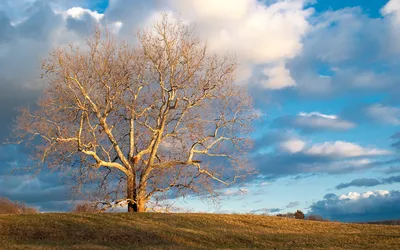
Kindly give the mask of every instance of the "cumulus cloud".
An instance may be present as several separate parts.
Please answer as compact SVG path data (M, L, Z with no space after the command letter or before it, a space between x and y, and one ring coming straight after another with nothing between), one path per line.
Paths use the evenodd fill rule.
M308 113L304 112L300 112L297 116L286 116L278 118L273 121L273 126L275 127L299 129L302 133L311 133L321 131L343 131L351 129L357 126L353 122L342 119L335 115L330 115L317 112L312 112Z
M366 199L372 197L381 196L385 196L389 194L390 192L386 190L379 190L375 191L368 191L363 193L353 192L349 192L348 194L344 194L339 197L338 199L341 200L355 200Z
M378 191L370 191L362 193L352 192L338 196L334 194L329 194L325 195L324 199L311 204L309 214L318 214L325 218L332 220L336 220L352 222L360 222L384 220L397 219L400 211L400 192L398 191L376 190Z
M71 17L75 19L84 19L82 18L86 15L90 15L91 16L98 21L100 21L104 16L104 14L100 14L96 11L92 11L88 9L86 9L79 7L75 7L68 9L65 13L66 15Z
M308 19L312 13L312 9L305 9L305 1L298 0L290 1L277 1L265 6L261 1L251 0L241 0L235 1L223 0L219 1L207 0L196 0L192 1L178 0L170 0L169 4L173 11L182 14L183 18L194 23L199 33L208 40L211 50L219 53L228 51L235 53L241 65L239 69L240 82L250 79L253 66L260 65L266 80L260 82L264 87L272 89L279 89L295 85L295 82L291 79L289 71L285 67L286 60L294 57L302 51L302 39L310 29Z
M398 1L394 0L390 0L382 9L381 12L384 15L391 15L396 23L400 24L400 4Z
M266 80L261 81L261 85L268 89L276 90L277 89L282 89L288 87L294 86L296 85L295 81L291 78L289 70L285 68L285 65L281 64L275 66L267 68L266 67L263 71L264 75L268 77L267 78Z

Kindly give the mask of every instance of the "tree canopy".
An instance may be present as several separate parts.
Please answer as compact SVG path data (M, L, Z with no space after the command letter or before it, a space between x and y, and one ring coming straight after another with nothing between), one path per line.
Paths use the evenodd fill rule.
M165 15L151 29L138 31L138 41L135 46L120 40L109 32L97 29L93 36L87 40L86 45L55 49L43 63L43 77L47 84L35 110L23 108L17 120L16 134L19 139L34 149L34 158L38 164L70 173L75 179L77 186L96 176L99 184L108 194L100 199L105 203L111 201L125 201L129 211L145 211L146 205L151 199L163 194L212 193L218 183L228 185L249 172L249 166L246 161L246 153L251 143L248 136L255 113L252 108L252 101L244 86L235 84L236 61L228 55L221 56L209 52L206 43L196 36L193 28Z

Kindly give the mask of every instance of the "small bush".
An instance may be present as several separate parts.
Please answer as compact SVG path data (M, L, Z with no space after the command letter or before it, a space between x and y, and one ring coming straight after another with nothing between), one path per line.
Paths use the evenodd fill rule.
M289 218L295 218L295 214L293 213L289 213L291 212L284 214L277 214L278 217Z
M305 219L305 215L304 214L301 210L297 210L294 214L295 219Z
M28 214L37 213L37 209L33 208L27 206L23 203L19 202L13 202L6 198L0 198L0 214Z
M318 221L324 221L323 217L319 215L309 215L308 217L307 215L307 220Z

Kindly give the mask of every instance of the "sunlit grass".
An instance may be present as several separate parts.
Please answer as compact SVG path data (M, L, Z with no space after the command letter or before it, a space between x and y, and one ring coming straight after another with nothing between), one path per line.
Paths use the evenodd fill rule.
M41 214L19 215L0 215L0 249L46 249L50 248L81 249L184 249L203 248L210 249L221 248L225 249L238 248L283 249L323 248L338 249L394 249L399 248L400 238L400 226L371 225L363 224L348 224L329 222L319 222L255 215L186 214L163 214L149 213L133 214L121 213L119 214Z

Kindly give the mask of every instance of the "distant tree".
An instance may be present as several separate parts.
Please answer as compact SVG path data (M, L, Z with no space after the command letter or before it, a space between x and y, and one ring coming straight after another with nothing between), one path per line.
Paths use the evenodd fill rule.
M308 220L317 221L324 221L323 217L319 215L311 214L313 215L308 215L306 219Z
M301 210L297 210L294 214L294 218L297 219L305 219L305 215L304 214Z
M33 208L27 206L23 203L19 202L13 202L6 198L0 198L0 214L28 214L37 213L37 210Z
M35 151L34 158L39 164L68 173L70 167L79 188L87 178L98 177L100 188L108 187L104 200L128 205L129 212L141 212L146 210L146 204L155 196L173 192L177 195L184 195L188 192L203 193L213 193L217 184L229 185L249 173L249 166L246 162L246 152L250 144L248 135L251 124L256 115L252 108L252 102L244 86L235 85L235 71L237 63L228 56L222 57L208 52L206 44L193 34L193 30L178 20L170 20L166 14L163 19L155 24L152 30L138 32L138 45L133 50L127 43L119 42L110 33L103 34L99 29L85 47L56 48L43 63L44 76L47 81L47 86L39 101L37 110L21 109L16 128L18 142L24 142Z

